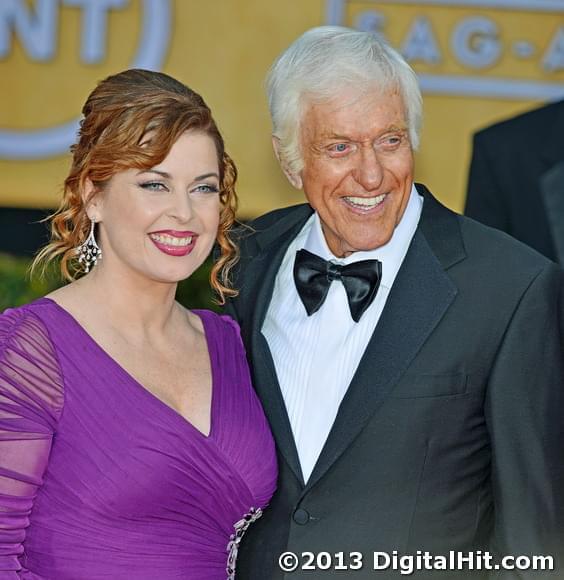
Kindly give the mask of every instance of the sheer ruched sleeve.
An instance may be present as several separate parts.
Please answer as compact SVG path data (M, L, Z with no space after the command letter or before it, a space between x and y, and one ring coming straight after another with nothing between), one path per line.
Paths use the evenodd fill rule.
M16 579L20 577L19 571L21 567L19 559L25 549L23 544L35 496L42 483L43 474L46 468L52 440L63 405L63 383L56 354L43 323L25 308L9 310L0 316L0 580Z

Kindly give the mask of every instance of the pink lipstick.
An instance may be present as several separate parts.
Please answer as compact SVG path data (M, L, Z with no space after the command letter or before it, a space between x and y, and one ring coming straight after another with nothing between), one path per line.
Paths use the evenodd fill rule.
M198 236L193 232L188 231L166 230L149 233L149 237L153 243L159 250L168 255L178 257L184 256L190 253L194 247Z

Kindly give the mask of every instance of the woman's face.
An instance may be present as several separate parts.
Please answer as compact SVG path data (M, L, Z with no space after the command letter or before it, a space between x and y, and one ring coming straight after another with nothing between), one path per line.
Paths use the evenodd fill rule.
M220 210L219 192L220 182L218 160L214 140L204 133L187 131L179 137L162 163L148 170L131 169L115 174L100 193L93 197L88 214L99 222L97 239L103 253L103 259L97 267L118 274L133 273L161 283L175 283L190 276L204 261L209 254L217 235Z

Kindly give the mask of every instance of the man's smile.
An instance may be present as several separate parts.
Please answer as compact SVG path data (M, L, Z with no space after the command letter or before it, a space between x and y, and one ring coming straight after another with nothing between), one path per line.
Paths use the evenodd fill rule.
M357 209L364 210L369 210L374 208L380 205L386 198L387 194L386 193L375 196L369 197L350 196L346 196L343 198L347 204Z

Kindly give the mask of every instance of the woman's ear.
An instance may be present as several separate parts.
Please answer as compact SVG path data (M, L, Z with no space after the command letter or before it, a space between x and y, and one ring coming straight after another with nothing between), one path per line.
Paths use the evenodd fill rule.
M289 166L281 153L281 146L279 138L275 136L272 136L272 142L274 151L276 156L283 171L291 185L297 189L302 190L302 179L300 175L290 170Z
M95 222L99 222L102 218L101 204L101 197L99 194L98 190L90 178L85 178L84 187L82 193L82 199L86 206L86 212L89 219Z

